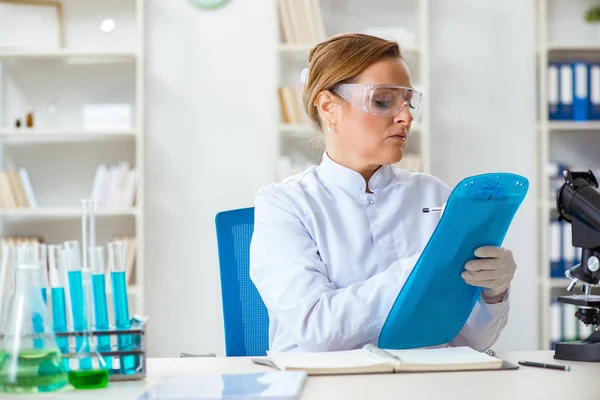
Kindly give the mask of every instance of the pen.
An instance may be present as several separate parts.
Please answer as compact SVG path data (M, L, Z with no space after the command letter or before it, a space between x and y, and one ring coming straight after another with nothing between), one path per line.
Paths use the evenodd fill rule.
M423 213L440 212L442 211L442 207L432 207L430 208L423 208L422 211Z
M560 365L542 363L527 361L519 361L518 364L528 366L544 368L554 369L566 371L570 371L570 366Z

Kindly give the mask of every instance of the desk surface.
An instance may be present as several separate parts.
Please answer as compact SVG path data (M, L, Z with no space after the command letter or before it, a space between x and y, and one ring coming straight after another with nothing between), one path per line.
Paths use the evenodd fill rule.
M553 359L553 352L523 352L501 353L499 357L514 363L520 360L535 361L571 365L571 372L521 366L519 370L465 372L451 372L404 374L383 374L309 377L304 387L301 400L326 399L393 399L404 398L427 399L476 399L480 400L511 399L599 399L594 384L600 377L600 363L587 363L565 362ZM249 358L194 358L182 359L164 358L148 360L148 376L146 381L111 383L109 388L99 390L77 391L71 389L58 393L34 396L43 399L83 399L87 400L104 399L135 399L163 375L187 375L205 373L241 373L266 371L270 368L253 364ZM1 399L23 399L24 396L2 394ZM583 389L582 384L587 384L587 390Z

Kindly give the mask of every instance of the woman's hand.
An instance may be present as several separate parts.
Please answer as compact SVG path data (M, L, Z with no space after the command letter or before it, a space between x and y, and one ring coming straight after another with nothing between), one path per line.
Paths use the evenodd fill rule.
M484 246L475 250L475 254L479 259L469 261L465 265L465 270L461 275L466 283L484 288L482 295L484 299L487 303L496 303L502 300L514 276L516 265L511 251L501 247L489 246Z

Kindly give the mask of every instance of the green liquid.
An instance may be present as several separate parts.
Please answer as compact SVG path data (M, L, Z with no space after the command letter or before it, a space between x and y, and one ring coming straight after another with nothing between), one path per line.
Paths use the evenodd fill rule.
M69 374L69 381L74 388L79 389L97 389L106 387L108 383L109 379L109 371L105 369L97 369L95 370L87 370L71 371Z
M7 352L0 352L0 391L15 393L29 393L50 392L58 390L64 387L67 383L68 378L65 370L61 353L57 349L53 350L33 349L19 352L16 356Z

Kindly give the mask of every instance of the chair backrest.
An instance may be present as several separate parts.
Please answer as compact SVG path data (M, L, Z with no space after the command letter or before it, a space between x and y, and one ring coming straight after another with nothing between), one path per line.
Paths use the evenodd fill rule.
M265 356L268 349L268 332L269 320L267 310L257 290L249 276L249 253L251 240L254 228L254 207L225 211L218 213L215 219L217 237L220 272L222 302L224 318L226 356Z

